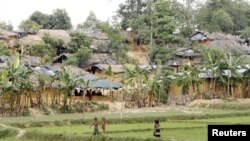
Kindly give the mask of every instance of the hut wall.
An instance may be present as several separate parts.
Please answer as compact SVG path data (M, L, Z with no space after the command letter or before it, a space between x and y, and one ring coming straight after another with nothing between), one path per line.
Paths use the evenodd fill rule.
M8 45L10 47L14 47L17 42L17 37L15 36L9 36Z
M172 84L170 87L169 91L169 95L173 96L182 95L182 87L175 85L177 84Z
M191 59L189 58L183 57L179 57L178 55L177 59L178 59L183 63L181 64L185 66L186 65L193 65L199 63L201 61L201 57L195 57Z
M203 93L210 92L211 90L210 86L211 82L211 80L209 79L205 79L207 80L203 80L203 81L199 86L200 92ZM169 95L173 96L182 95L182 87L180 86L175 85L177 84L172 84L170 87L169 91ZM238 82L236 87L234 87L232 88L233 92L232 94L233 94L232 96L236 98L242 98L242 89L243 85L242 82ZM215 89L215 93L217 93L214 95L219 97L224 94L224 96L227 92L227 88L224 86L220 85L216 85ZM190 86L189 89L189 94L192 94L193 93L192 86Z

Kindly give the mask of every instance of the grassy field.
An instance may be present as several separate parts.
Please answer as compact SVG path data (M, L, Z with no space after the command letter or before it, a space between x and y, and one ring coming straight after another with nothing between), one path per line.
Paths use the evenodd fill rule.
M11 126L18 124L22 124L37 123L32 126L28 126L23 130L26 130L26 134L21 138L17 138L12 134L3 138L0 137L0 141L32 141L41 140L62 141L60 140L68 141L87 140L91 141L102 140L113 141L117 140L121 141L140 140L176 140L181 141L185 140L194 141L203 141L207 140L207 124L250 124L250 110L229 110L219 109L197 108L192 108L180 107L178 108L172 108L165 111L157 112L126 113L123 114L123 119L120 119L120 113L103 112L95 113L74 114L56 115L50 116L30 117L8 118L1 118L0 123ZM100 119L104 114L108 121L107 132L95 137L92 136L92 129L90 127L93 117L97 117ZM153 123L154 119L161 119L161 138L157 139L152 136L153 132ZM0 126L0 134L6 129ZM55 124L45 124L46 123L54 123Z
M194 120L177 121L177 122L172 121L170 122L161 122L161 128L162 140L175 139L183 140L202 141L206 140L207 136L207 125L216 123L217 124L225 124L246 123L250 124L250 116L245 116L243 117L221 118L208 119ZM133 124L111 124L107 126L107 132L103 136L116 137L120 137L124 138L126 137L141 138L145 139L148 138L152 138L153 128L153 123L141 123L137 124L135 123ZM75 136L92 136L92 129L87 125L72 125L70 126L60 126L46 127L38 128L40 127L26 129L29 131L33 131L53 134L58 134L62 133L62 134L70 136L70 135Z
M166 111L156 112L150 112L130 113L123 113L123 119L132 118L145 118L145 119L149 117L164 117L168 118L172 120L171 116L172 117L179 117L177 116L183 117L192 115L197 116L204 116L204 115L210 118L209 115L213 116L215 115L216 116L226 114L231 115L233 112L232 116L239 113L240 114L249 113L250 115L250 109L248 110L229 110L219 109L199 108L190 108L180 107L182 108L177 108L167 109ZM121 113L117 112L113 113L114 112L107 112L103 111L105 112L89 113L85 113L67 114L51 115L47 115L35 117L2 117L0 123L10 124L13 123L25 123L36 122L49 121L47 122L54 121L72 120L85 119L94 119L92 118L97 117L101 118L103 116L107 117L109 119L118 119L121 117Z

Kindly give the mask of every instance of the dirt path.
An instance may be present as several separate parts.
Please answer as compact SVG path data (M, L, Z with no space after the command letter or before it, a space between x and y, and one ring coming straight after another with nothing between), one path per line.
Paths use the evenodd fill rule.
M10 126L8 126L4 124L0 124L0 126L3 126L1 127L12 129L17 131L18 132L16 136L18 138L22 137L25 133L26 131L22 129Z

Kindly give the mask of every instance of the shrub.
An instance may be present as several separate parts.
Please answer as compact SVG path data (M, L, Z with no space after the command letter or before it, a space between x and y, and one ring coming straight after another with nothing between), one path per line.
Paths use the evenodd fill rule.
M72 107L68 105L65 105L63 106L59 109L61 113L73 113L74 112Z
M0 130L0 139L3 139L7 137L13 136L17 133L16 132L15 130L7 129L3 129L5 130Z
M48 110L48 108L43 105L41 107L40 105L40 110L44 112L45 115L50 115L51 113L52 112Z

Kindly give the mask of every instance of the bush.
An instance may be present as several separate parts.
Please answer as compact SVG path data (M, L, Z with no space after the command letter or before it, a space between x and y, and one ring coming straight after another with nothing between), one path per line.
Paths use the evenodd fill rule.
M48 110L48 108L43 105L38 108L42 111L43 111L45 115L50 115L51 113L52 112Z
M74 111L72 107L68 105L65 105L63 106L59 109L61 113L74 113Z
M0 55L4 55L9 56L10 55L10 51L8 49L6 45L3 41L0 41Z
M204 94L203 92L204 99L209 100L213 99L213 93L209 92L205 92Z
M0 130L0 139L3 139L7 137L13 136L17 133L16 132L15 130L5 129L4 130Z

